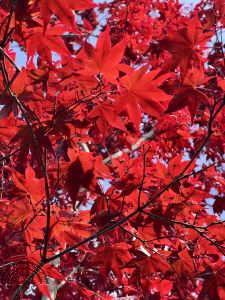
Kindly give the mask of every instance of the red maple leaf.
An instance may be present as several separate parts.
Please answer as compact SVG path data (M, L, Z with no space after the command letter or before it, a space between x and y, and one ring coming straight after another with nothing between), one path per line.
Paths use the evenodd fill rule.
M92 261L93 265L96 265L100 267L99 273L100 277L104 282L111 269L118 280L122 280L122 274L121 269L132 257L130 253L129 252L129 248L131 248L128 244L121 242L122 243L118 243L111 246L105 246L98 249L95 257L93 257Z
M44 23L44 24L45 31L52 15L54 15L58 17L61 22L65 25L66 25L71 29L76 32L80 32L76 29L75 24L75 16L73 12L73 10L84 10L93 8L97 6L98 5L94 4L91 0L75 0L77 1L67 0L66 2L61 0L47 0L49 1L43 0L38 0L40 7L40 13Z
M43 216L36 216L31 222L31 220L27 220L27 224L24 230L24 238L28 244L32 243L34 239L37 239L42 240L44 235L43 230L43 229L46 225L45 217ZM31 219L31 215L30 218Z
M40 178L42 179L35 178L35 173L32 167L28 164L28 165L25 172L25 176L24 176L15 170L13 170L13 181L15 185L15 186L20 192L19 191L20 194L29 196L31 200L33 205L37 205L38 204L42 201L45 196L44 178Z
M40 13L43 19L45 31L50 20L51 15L53 14L57 16L63 24L64 24L75 30L75 17L67 2L60 0L47 0L49 1L44 0L40 0L39 2L38 0L40 7Z
M197 111L200 103L203 102L209 104L209 100L207 96L201 91L202 87L202 85L206 83L209 79L209 78L204 76L204 73L202 69L196 69L196 68L188 70L181 87L176 88L174 92L177 94L175 96L169 104L167 111L169 113L179 110L187 106L188 106L189 111L189 113L190 111L192 122Z
M141 108L145 112L155 117L159 117L165 110L165 106L163 105L163 101L169 100L173 98L157 86L161 84L171 75L168 74L157 77L161 70L154 70L148 73L146 73L148 66L145 66L124 76L125 77L120 78L121 92L117 102L117 109L118 113L119 113L126 108L129 114L131 121L139 128L141 117Z
M117 128L125 132L127 131L125 125L124 125L120 116L118 116L116 109L115 100L114 102L111 100L103 103L94 108L89 114L90 119L91 118L96 118L96 124L103 135L103 139L105 135L106 137L108 132L107 130L109 126Z
M197 14L190 20L188 20L185 26L177 30L171 28L168 32L167 36L162 40L160 42L161 47L167 50L172 54L172 58L166 63L165 70L168 66L171 71L171 67L179 65L181 68L182 76L185 76L187 69L191 67L192 64L197 67L200 67L204 59L202 56L202 51L207 43L213 35L212 31L204 33L203 28L198 18Z
M188 252L186 248L178 253L179 258L173 265L173 267L177 273L178 276L181 277L185 277L189 276L190 278L194 278L195 272L196 272L194 263L193 259Z
M17 201L13 201L15 202L11 203L12 211L10 218L14 224L22 224L26 223L27 220L29 220L33 210L29 199L27 198L25 198L25 199Z
M215 264L207 264L206 270L201 274L204 279L203 286L203 287L199 296L199 299L205 299L206 296L210 299L225 299L225 288L224 284L225 280L225 268L224 263L218 262Z
M65 163L65 168L67 169L67 173L65 181L65 186L70 196L75 203L80 187L86 188L86 189L97 194L102 194L102 191L97 179L100 178L111 177L108 169L102 162L101 158L95 158L89 153L84 152L77 155L73 155L73 163Z
M152 254L147 255L139 250L134 252L136 257L131 260L126 266L128 267L132 267L136 266L138 268L141 273L143 277L148 276L153 276L151 275L157 272L162 272L164 273L171 269L170 265L169 264L166 260L163 255L159 254ZM166 255L169 255L169 251L168 254Z
M76 242L80 242L81 238L86 238L90 236L91 230L91 225L86 222L81 218L77 217L70 220L67 218L52 218L52 224L53 222L52 228L51 235L55 237L59 242L62 248L63 248L65 244L72 245Z
M52 53L53 51L57 53L59 55L63 55L67 57L71 55L65 44L61 36L65 31L66 30L59 26L53 26L55 27L48 28L43 36L43 34L42 27L38 27L31 30L29 29L25 35L24 39L25 38L27 54L28 60L33 58L36 52L44 61L47 61L51 66L52 62Z
M90 43L85 43L83 48L80 52L78 56L82 63L82 68L79 72L80 74L89 75L95 75L102 74L110 82L114 84L118 84L116 79L119 75L119 69L118 65L121 61L123 56L126 44L125 39L124 39L112 47L110 38L109 34L110 30L109 26L107 26L106 30L100 34L95 49Z
M225 212L225 195L222 196L220 195L216 196L215 197L215 202L213 204L213 209L214 213L216 213L220 215L224 210Z

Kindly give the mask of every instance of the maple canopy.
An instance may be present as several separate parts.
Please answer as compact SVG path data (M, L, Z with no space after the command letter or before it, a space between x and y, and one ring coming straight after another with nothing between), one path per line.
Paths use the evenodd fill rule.
M225 0L201 0L187 8L176 0L116 0L106 1L84 0L3 0L0 6L0 257L0 299L60 300L123 299L178 300L182 299L225 300L225 230L224 226L225 196L225 53Z

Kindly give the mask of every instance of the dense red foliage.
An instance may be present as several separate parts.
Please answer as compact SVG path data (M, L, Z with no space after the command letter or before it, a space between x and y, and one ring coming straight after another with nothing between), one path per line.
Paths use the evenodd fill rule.
M222 213L225 209L225 109L225 75L223 35L225 24L225 0L202 0L189 12L177 0L114 0L99 4L93 0L2 0L0 7L0 166L0 299L126 299L174 300L179 299L225 300L225 231ZM20 61L22 52L27 61ZM16 66L19 62L25 66L20 69Z

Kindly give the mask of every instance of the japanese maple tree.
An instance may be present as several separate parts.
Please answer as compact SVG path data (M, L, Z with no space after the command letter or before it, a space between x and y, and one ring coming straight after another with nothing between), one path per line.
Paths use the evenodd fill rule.
M106 1L84 0L2 0L0 6L0 241L0 299L48 299L52 300L87 299L194 299L225 300L225 229L224 225L225 197L225 60L224 52L225 0L201 0L187 9L177 0L118 0Z

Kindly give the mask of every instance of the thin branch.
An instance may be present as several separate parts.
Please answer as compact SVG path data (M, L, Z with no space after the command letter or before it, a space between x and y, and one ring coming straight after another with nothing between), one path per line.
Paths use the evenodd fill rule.
M39 272L42 268L45 263L41 261L35 269L26 279L21 286L18 287L14 293L11 300L17 300L20 295L20 294L27 286Z
M132 145L131 149L125 148L124 150L120 151L117 152L103 160L104 165L105 164L108 164L111 160L119 157L123 155L123 153L125 153L129 154L137 150L141 147L142 143L148 140L149 140L154 137L154 131L152 128L152 130L142 136L134 145Z
M187 223L178 221L177 220L169 219L168 219L164 217L159 216L149 212L147 212L143 210L141 210L141 212L149 216L154 219L162 222L175 224L180 225L184 227L193 229L194 230L196 229L205 231L207 230L207 226L199 226L192 224Z
M1 52L3 56L5 56L14 67L15 68L17 72L18 72L22 71L20 69L13 60L4 50L1 46L0 48L0 52Z

